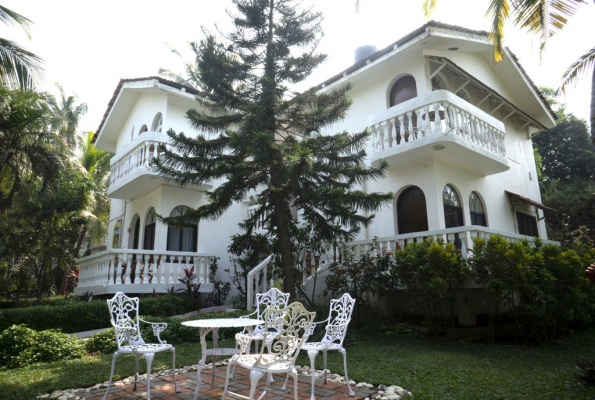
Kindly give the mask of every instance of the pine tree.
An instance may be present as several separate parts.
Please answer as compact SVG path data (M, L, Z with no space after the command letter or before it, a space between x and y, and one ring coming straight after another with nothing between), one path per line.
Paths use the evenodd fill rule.
M204 94L197 96L198 110L191 109L186 114L191 126L200 132L196 138L170 130L171 149L162 148L162 155L155 164L162 175L179 184L201 184L224 178L224 183L207 193L207 203L179 218L164 218L165 223L176 224L194 223L203 219L217 219L235 202L243 201L255 190L258 209L243 225L250 234L259 218L266 215L270 233L275 238L280 256L285 290L295 299L295 277L292 254L291 233L296 227L291 210L297 208L302 219L312 226L322 240L354 237L361 227L370 223L374 215L363 215L360 211L374 212L392 199L392 193L366 193L356 188L366 181L383 177L387 166L384 162L377 167L364 167L365 145L370 136L368 131L351 134L344 132L329 136L320 134L323 129L344 118L351 104L346 95L349 85L318 93L314 89L295 94L288 86L303 81L327 56L315 52L321 36L321 14L300 8L301 0L233 0L238 14L232 15L234 30L220 39L206 32L206 38L199 43L191 43L196 55L197 84Z

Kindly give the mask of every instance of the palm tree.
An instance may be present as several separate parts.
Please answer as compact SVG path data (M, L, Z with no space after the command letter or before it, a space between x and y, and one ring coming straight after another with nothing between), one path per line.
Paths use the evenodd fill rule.
M591 89L590 120L590 129L591 139L595 145L595 47L593 47L583 55L564 72L562 84L558 92L564 92L567 86L571 83L576 81L581 73L583 73L592 68Z
M108 183L108 177L110 170L110 161L113 154L95 148L93 142L94 132L87 132L87 136L80 141L80 152L79 163L85 173L93 182L93 188L89 195L88 207L84 213L88 222L83 228L79 237L75 250L75 256L79 253L84 240L87 239L89 245L100 242L106 237L109 217L109 199L106 194Z
M173 72L170 70L162 68L158 68L158 74L163 77L170 80L180 84L195 88L200 90L200 81L197 68L194 64L186 62L185 67L186 78L181 74ZM172 53L182 58L183 58L179 51L172 47L171 45L167 44L167 45ZM194 42L188 43L195 54L198 50L198 45Z
M77 99L76 95L66 96L62 86L57 83L55 84L61 94L58 102L55 97L51 97L48 101L53 112L53 123L54 128L65 141L71 149L76 147L77 143L76 129L81 118L87 111L87 104L83 103L75 105Z
M43 70L41 58L21 47L16 43L6 39L0 38L0 85L12 88L20 88L24 90L32 88ZM1 5L0 6L0 22L7 24L16 24L21 26L28 35L28 26L31 21L19 14Z
M0 86L0 212L8 209L11 205L15 195L21 187L21 182L30 174L43 178L44 186L55 177L62 164L61 154L55 150L54 144L57 140L50 127L50 110L42 95L33 91L10 90L6 87Z

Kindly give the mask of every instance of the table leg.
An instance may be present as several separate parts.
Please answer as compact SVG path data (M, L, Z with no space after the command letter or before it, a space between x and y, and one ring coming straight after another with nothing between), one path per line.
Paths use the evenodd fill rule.
M205 367L206 363L206 358L207 348L206 337L213 328L200 328L201 357L198 364L197 373L197 380L196 387L194 395L194 400L198 400L198 393L202 384L202 379L201 375L202 371Z
M212 356L212 385L210 386L214 387L215 386L216 366L217 357L214 353ZM213 328L212 332L213 342L213 347L214 349L218 348L218 332L219 328Z

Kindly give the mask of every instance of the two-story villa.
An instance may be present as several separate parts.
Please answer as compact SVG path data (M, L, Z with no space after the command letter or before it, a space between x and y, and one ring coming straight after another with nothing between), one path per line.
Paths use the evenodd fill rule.
M351 246L366 247L377 236L384 248L393 248L424 237L439 236L455 243L465 255L472 246L472 237L499 233L513 240L525 237L547 239L544 217L548 208L541 203L531 138L537 133L555 126L555 115L513 55L506 49L503 61L496 64L492 59L493 50L486 33L435 22L430 22L382 50L359 49L357 63L318 86L320 92L349 82L354 88L348 93L354 103L346 119L329 129L328 134L344 130L354 132L369 128L373 134L368 146L368 162L373 164L384 158L391 165L385 179L364 184L364 191L391 191L395 193L393 204L377 213L375 221ZM230 262L227 250L231 235L239 232L238 224L251 212L248 202L236 204L217 221L206 221L189 228L169 227L157 221L156 215L175 215L187 207L199 207L209 186L179 187L164 180L151 169L151 159L158 156L158 145L167 141L166 131L171 128L190 134L192 130L183 116L188 109L198 107L196 90L158 77L121 80L95 136L97 148L115 153L108 193L112 200L107 250L82 259L78 293L89 291L100 294L122 290L132 293L162 292L175 284L184 267L195 265L203 283L202 290L209 291L208 263L212 256L220 256L220 275Z

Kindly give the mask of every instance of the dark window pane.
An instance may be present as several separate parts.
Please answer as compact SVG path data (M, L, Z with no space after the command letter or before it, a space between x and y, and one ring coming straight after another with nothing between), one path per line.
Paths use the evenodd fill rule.
M521 212L516 212L519 230L520 234L528 236L537 237L539 236L538 232L537 221L535 217Z

